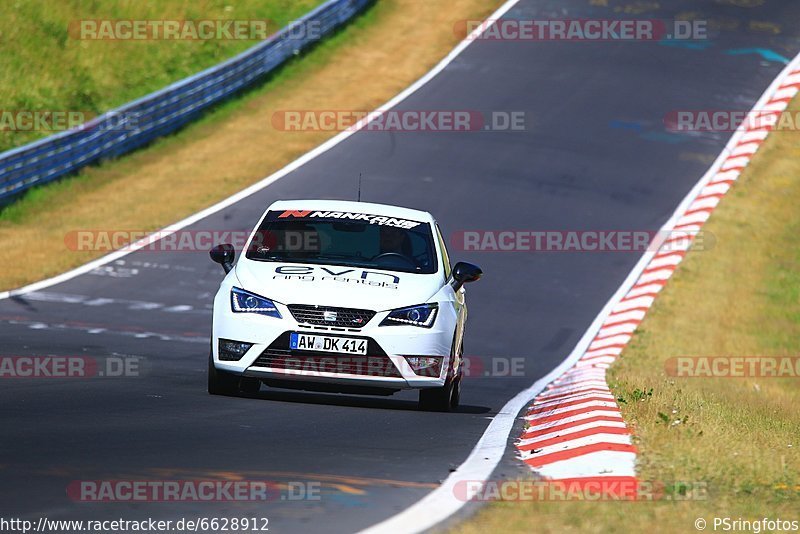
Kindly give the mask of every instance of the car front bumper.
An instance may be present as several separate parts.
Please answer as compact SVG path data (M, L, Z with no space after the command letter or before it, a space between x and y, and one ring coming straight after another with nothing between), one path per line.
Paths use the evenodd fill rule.
M245 376L263 379L311 384L315 383L392 390L440 387L445 384L451 357L451 349L458 316L453 305L441 304L434 325L430 328L400 325L396 326L378 326L389 312L378 312L363 328L355 329L299 324L285 304L275 303L282 319L251 313L233 313L230 304L230 288L223 286L215 297L213 318L212 351L214 364L217 369ZM368 353L364 356L290 350L288 343L291 332L368 339ZM253 344L238 361L221 361L219 355L219 339ZM438 356L443 358L437 375L431 376L430 370L414 371L404 356Z

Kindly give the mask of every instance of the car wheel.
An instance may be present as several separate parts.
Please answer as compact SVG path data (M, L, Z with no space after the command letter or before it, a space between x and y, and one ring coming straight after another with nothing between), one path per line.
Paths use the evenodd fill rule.
M444 386L437 388L431 388L421 389L419 393L419 401L418 405L421 410L430 411L437 411L448 412L453 410L458 407L460 401L462 370L464 366L459 366L459 370L457 375L447 379ZM463 352L463 347L459 352L459 357Z
M453 391L451 395L450 410L456 409L460 405L461 383L462 376L460 372L453 386Z
M213 355L209 353L208 378L208 394L215 395L236 396L240 391L240 377L235 374L216 369L213 360Z

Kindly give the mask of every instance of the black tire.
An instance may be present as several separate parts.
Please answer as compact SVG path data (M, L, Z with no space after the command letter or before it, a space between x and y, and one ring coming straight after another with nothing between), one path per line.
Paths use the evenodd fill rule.
M450 412L458 407L460 401L461 375L452 379L448 379L444 386L437 388L431 388L421 389L419 395L419 409L426 411Z
M257 394L260 388L260 381L254 378L244 377L231 373L217 369L214 365L213 360L213 355L209 353L208 380L208 393L212 395L237 396L242 393L247 394Z
M437 388L431 388L421 389L419 393L419 401L418 405L421 410L447 412L454 410L459 406L460 400L462 371L462 367L460 364L457 375L448 377L444 386ZM463 347L458 353L460 357L463 352Z
M462 376L460 372L453 386L453 391L451 395L450 410L455 410L460 405L461 385Z

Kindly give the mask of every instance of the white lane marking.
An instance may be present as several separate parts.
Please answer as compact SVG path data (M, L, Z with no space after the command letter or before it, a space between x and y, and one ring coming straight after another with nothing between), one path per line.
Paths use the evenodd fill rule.
M742 142L750 142L756 140L765 140L768 136L769 132L766 130L753 130L755 131L750 131L743 135L741 139Z
M135 260L130 262L130 266L147 269L166 270L173 270L185 272L195 272L199 269L192 267L175 264L161 263ZM117 265L126 265L126 260L118 260L114 263Z
M525 430L523 434L527 434L545 429L550 429L556 426L568 425L575 422L596 417L611 417L621 419L619 408L615 406L611 409L600 409L588 411L571 416L550 420L546 422L530 426ZM524 419L532 422L542 418L537 415L533 416L525 416Z
M553 479L606 476L629 476L634 477L636 473L633 467L635 462L635 453L618 451L599 451L578 457L556 462L537 468L537 472L546 478Z
M636 328L635 324L626 322L622 324L609 326L604 327L599 333L602 336L618 334L619 333L633 333Z
M104 265L95 268L89 271L88 274L98 276L105 276L115 278L130 278L139 274L139 270L135 268L120 267L115 265Z
M739 157L737 158L726 159L725 163L720 167L722 171L730 170L736 168L745 167L749 162L749 157Z
M170 313L192 313L208 315L213 307L209 304L202 305L202 309L197 309L193 306L184 304L176 305L154 302L91 296L67 294L54 292L35 291L25 294L24 300L39 302L66 304L77 304L90 307L100 307L112 305L122 306L129 310L138 311L148 311L157 310Z
M620 303L615 307L614 312L615 313L631 310L637 308L649 308L654 301L654 297L639 297L637 298L631 299Z
M102 333L142 339L156 339L162 341L174 341L192 343L201 343L208 344L210 339L206 336L194 336L170 334L149 331L117 330L96 325L91 325L76 323L47 323L18 319L5 319L0 316L0 324L7 324L26 327L36 330L73 330L82 331L88 334L98 334Z
M593 389L598 389L602 388L603 390L608 391L608 386L604 379L598 379L594 381L576 383L575 385L561 386L547 390L547 395L540 397L543 398L549 398L554 394L566 394L585 390L590 388Z
M591 407L604 408L617 408L617 403L613 400L607 401L593 400L574 405L552 408L554 409L537 412L534 416L538 419L549 417L562 413L578 410Z
M617 335L614 335L610 337L594 341L590 346L590 350L594 350L604 348L612 347L621 344L625 344L629 341L632 336L629 334L621 334Z
M536 407L537 410L555 406L562 406L568 402L576 402L586 399L601 399L609 401L615 401L614 397L609 393L582 393L580 394L543 402L537 402Z
M609 326L615 324L622 322L633 321L639 321L645 316L645 312L642 310L634 310L634 311L615 313L616 314L611 314L605 324ZM642 288L643 292L645 288L649 288L652 286L645 286Z
M631 436L628 434L614 434L601 433L593 435L571 439L564 442L546 446L538 449L519 451L519 458L524 461L529 460L535 460L549 454L571 450L590 445L595 445L599 443L603 443L631 445Z
M703 195L722 195L726 194L731 187L730 184L715 184L713 185L708 185L703 188Z
M798 88L794 87L787 87L778 91L773 95L773 99L782 99L786 98L790 99L794 97L798 92Z
M590 381L583 381L572 383L563 384L546 390L547 395L538 397L536 398L544 399L548 398L553 394L566 394L573 393L577 391L582 391L588 388L602 388L605 390L609 390L604 378L598 378Z
M618 356L622 351L622 347L607 347L602 349L592 350L588 350L585 356L587 359L596 356Z
M742 171L739 170L735 170L731 171L722 171L717 173L717 175L710 180L710 184L716 184L723 181L728 180L737 180ZM726 191L730 188L730 184L724 184L726 187ZM714 187L713 185L709 187Z
M651 268L661 267L676 266L682 261L682 257L678 255L671 255L656 259L651 263ZM717 199L712 198L708 200L714 200L716 205ZM656 284L652 284L653 286L660 287Z
M580 387L567 392L556 390L549 390L536 398L540 402L551 402L563 399L567 399L586 394L596 394L600 395L609 393L610 391L605 383L601 386Z
M568 438L571 434L575 434L587 430L593 430L599 428L597 423L593 422L574 426L561 430L540 435L534 438L520 439L517 443L518 448L532 445L556 438ZM623 420L617 421L606 421L602 422L601 427L618 428L627 428Z
M600 380L604 382L605 377L602 369L589 368L585 369L574 368L569 374L553 382L552 387L548 390L548 394L560 389L572 388L577 385L582 385L588 382Z
M588 374L571 374L568 379L561 379L553 382L553 387L548 390L548 394L556 390L562 390L574 389L575 386L580 386L585 387L586 385L598 382L605 385L605 378L604 374L598 374L598 371L604 372L601 370L590 368L586 370L592 372Z

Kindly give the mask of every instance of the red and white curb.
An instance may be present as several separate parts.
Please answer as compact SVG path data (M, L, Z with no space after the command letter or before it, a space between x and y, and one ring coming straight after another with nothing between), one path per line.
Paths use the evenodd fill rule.
M761 125L754 127L745 121L732 137L725 149L708 172L684 201L659 235L670 235L644 266L635 282L610 309L592 340L572 367L553 382L533 400L524 416L527 426L516 444L520 459L544 479L593 481L607 477L635 480L636 450L617 403L607 385L606 370L620 355L656 298L685 256L693 240L722 198L730 189L772 130L772 126ZM776 120L800 89L800 62L797 56L764 94L754 108L764 116L773 115Z

